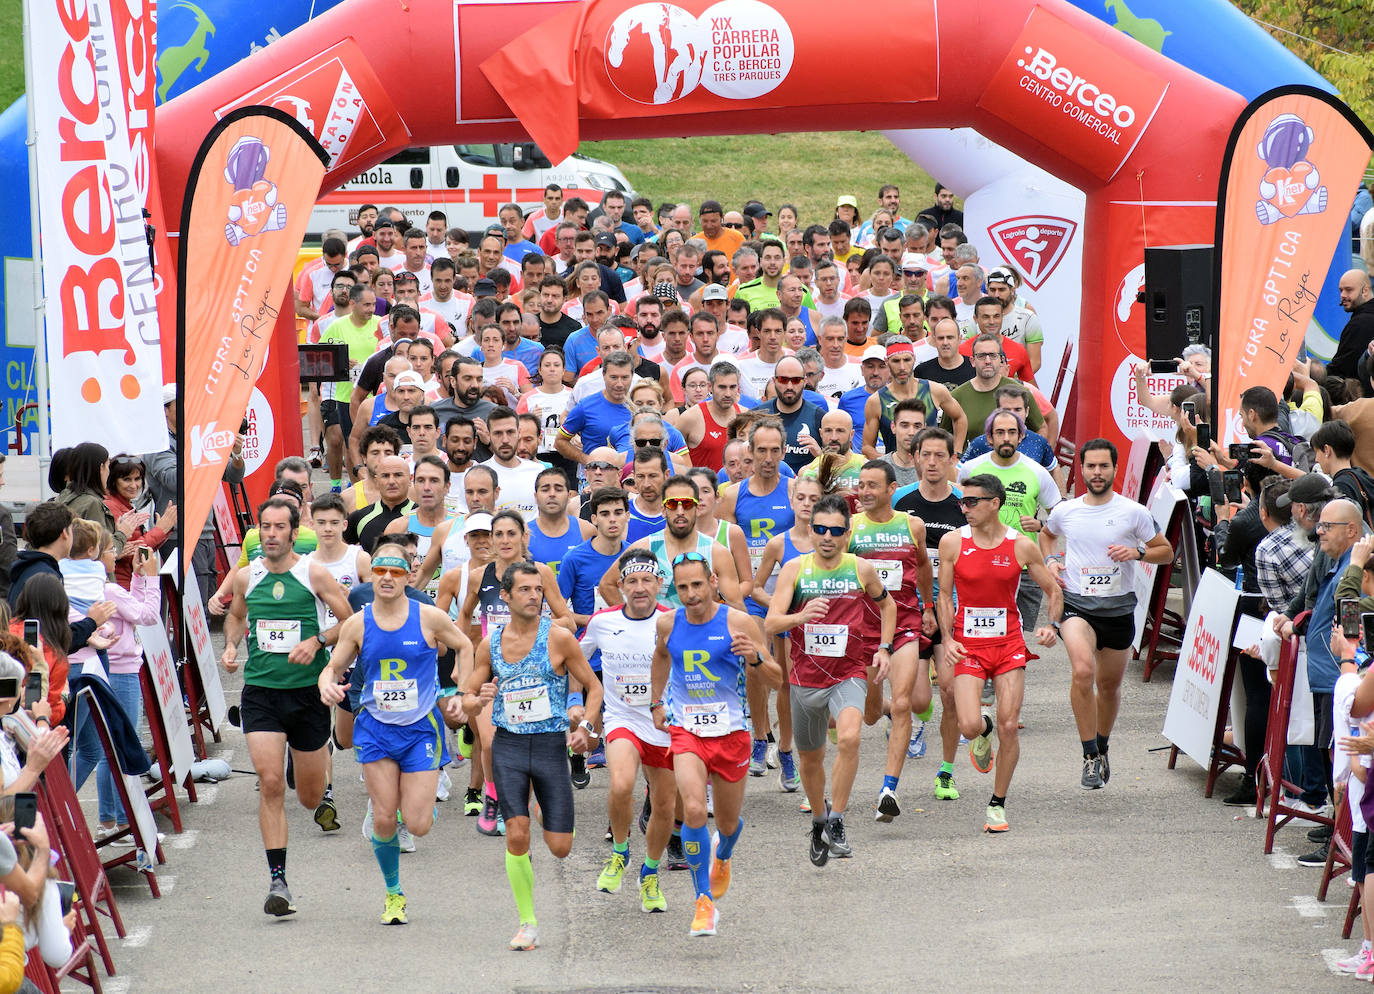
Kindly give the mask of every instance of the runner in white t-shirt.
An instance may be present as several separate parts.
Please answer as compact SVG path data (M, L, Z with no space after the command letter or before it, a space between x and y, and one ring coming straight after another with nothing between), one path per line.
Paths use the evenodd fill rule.
M1172 560L1174 552L1145 507L1113 490L1118 451L1108 440L1098 438L1083 444L1078 453L1087 491L1083 496L1056 503L1038 537L1048 566L1064 589L1064 610L1059 630L1069 656L1072 672L1070 698L1083 750L1082 788L1099 789L1109 781L1108 739L1119 710L1120 687L1133 638L1138 562L1164 563ZM1064 539L1064 552L1058 551L1060 537Z

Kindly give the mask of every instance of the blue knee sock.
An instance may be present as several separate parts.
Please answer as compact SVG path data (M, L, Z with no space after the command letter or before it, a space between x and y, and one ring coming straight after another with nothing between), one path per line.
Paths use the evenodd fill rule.
M743 828L742 818L733 833L729 834L720 833L719 844L716 853L717 858L724 861L730 859L735 845L739 838Z
M706 826L694 827L683 825L682 836L685 857L692 874L697 896L711 895L709 879L711 851L711 834Z
M397 832L388 839L379 839L374 832L371 839L375 857L382 872L388 893L393 894L401 893L399 881L399 863L400 849Z

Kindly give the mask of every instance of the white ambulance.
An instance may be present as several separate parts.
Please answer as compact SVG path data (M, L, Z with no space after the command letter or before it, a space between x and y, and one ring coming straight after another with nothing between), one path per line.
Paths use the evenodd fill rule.
M578 196L594 207L608 191L621 191L629 202L636 196L624 174L615 165L577 153L554 166L534 143L499 143L409 148L364 172L318 200L310 218L307 239L319 239L327 229L336 228L356 232L360 205L396 206L412 224L423 228L429 212L443 210L449 223L473 232L497 222L499 208L506 203L518 203L526 214L541 205L545 185L556 183L563 188L564 198Z

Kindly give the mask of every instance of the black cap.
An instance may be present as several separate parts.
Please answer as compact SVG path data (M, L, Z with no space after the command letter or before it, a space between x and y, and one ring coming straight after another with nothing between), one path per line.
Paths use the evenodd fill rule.
M603 231L596 234L594 238L594 244L597 246L605 245L614 249L618 247L618 242L614 235L608 232Z
M715 200L707 200L702 202L699 209L698 214L701 215L712 213L719 214L724 214L721 204Z
M753 218L757 218L769 216L773 213L763 205L756 202L752 202L743 208L743 214Z
M477 280L473 292L474 297L479 299L496 295L498 291L495 282L488 278L484 277Z
M302 503L304 502L304 493L299 484L292 480L286 479L279 479L273 483L269 490L269 497L284 494L292 496Z
M1324 475L1315 472L1306 474L1293 481L1287 492L1279 496L1275 502L1278 507L1286 507L1293 503L1312 504L1328 501L1343 496L1330 483Z
M394 230L396 226L390 218L379 218L374 224L374 231L384 228L390 228Z

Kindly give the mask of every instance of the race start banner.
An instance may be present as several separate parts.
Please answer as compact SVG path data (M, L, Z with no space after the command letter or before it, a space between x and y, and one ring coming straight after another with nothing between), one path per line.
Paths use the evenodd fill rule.
M750 109L812 105L817 101L816 81L823 78L826 104L869 104L875 93L866 73L835 72L834 10L829 4L795 2L775 7L760 0L688 0L628 4L623 0L591 0L541 22L481 62L481 70L547 156L556 162L577 151L580 119L612 119L623 116L626 98L639 106L642 116L733 113L746 104ZM867 22L883 25L885 50L900 52L905 63L931 70L896 74L884 83L882 100L909 102L930 101L938 98L938 35L934 0L868 0L862 11Z
M1214 279L1218 333L1214 367L1218 387L1213 396L1215 433L1223 444L1244 436L1240 423L1240 395L1251 386L1268 386L1281 398L1294 358L1303 344L1334 245L1348 225L1349 197L1359 186L1374 147L1374 137L1349 108L1330 94L1308 86L1289 86L1268 91L1246 106L1231 133L1222 167L1216 221Z
M154 270L143 215L152 183L156 13L153 0L86 0L78 5L52 0L25 0L32 68L27 93L33 103L39 220L41 233L53 449L97 440L113 453L160 451L168 445L161 402L162 368L158 308L159 280Z
M295 260L327 165L327 155L318 142L295 118L276 108L250 107L230 112L210 130L192 165L181 220L179 275L177 424L181 465L179 502L182 534L198 535L213 506L234 440L267 355L274 326L289 289Z

